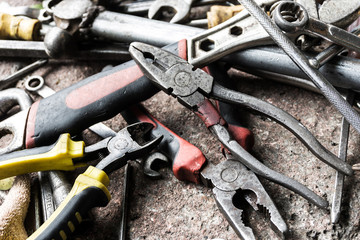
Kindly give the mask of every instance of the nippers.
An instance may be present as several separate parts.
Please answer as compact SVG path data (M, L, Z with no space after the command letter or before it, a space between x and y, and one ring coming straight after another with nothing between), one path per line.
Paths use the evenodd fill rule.
M69 194L47 221L27 239L67 239L75 230L89 210L95 207L103 207L107 205L111 198L110 193L107 188L109 184L109 179L108 174L117 169L124 166L128 160L141 157L151 152L161 141L162 137L153 138L149 138L148 133L154 126L149 123L135 123L119 131L114 137L110 137L101 141L96 144L85 147L85 152L88 154L107 149L108 155L99 162L95 167L89 166L85 172L77 177L73 186Z
M323 161L331 166L347 175L352 174L352 170L350 165L345 163L325 149L307 129L290 115L268 103L241 93L227 89L218 84L212 77L200 69L194 70L191 64L179 57L162 49L142 43L132 43L129 50L133 58L138 64L146 76L162 90L176 97L181 104L194 111L204 122L211 132L215 134L223 145L229 150L235 159L240 161L257 174L267 179L275 182L299 194L311 202L321 207L327 207L327 202L303 185L298 182L267 167L242 148L231 136L226 127L226 124L213 105L206 97L212 97L219 100L243 106L264 114L276 120L293 132L298 137L307 145L311 151Z

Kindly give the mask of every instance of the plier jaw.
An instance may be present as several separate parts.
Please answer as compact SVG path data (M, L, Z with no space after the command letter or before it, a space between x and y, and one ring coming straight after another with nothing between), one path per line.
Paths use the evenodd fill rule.
M167 93L172 95L187 106L193 109L195 108L204 101L204 96L203 96L197 92L203 93L206 97L212 91L213 83L213 79L210 75L199 69L194 70L194 66L190 65L187 61L178 57L173 54L150 45L138 42L135 42L130 45L129 50L130 54L141 69L159 88Z
M148 153L158 145L162 141L162 136L151 138L150 130L154 127L151 123L143 122L145 123L136 123L128 126L119 131L114 137L107 138L95 144L85 148L85 153L90 153L101 150L105 148L110 153L96 165L96 168L103 170L107 173L111 172L125 165L128 158L129 159L135 159L143 156ZM122 161L123 157L126 161Z
M257 211L264 208L268 211L273 230L277 232L280 237L284 238L288 230L287 226L280 214L274 203L264 188L255 174L238 161L228 158L226 161L222 162L216 166L210 163L201 171L201 178L204 184L209 187L213 187L213 191L215 199L219 208L235 231L242 239L251 240L255 240L256 238L252 230L244 221L243 210L234 205L234 201L235 195L242 191L249 191L253 194L247 194L245 200Z

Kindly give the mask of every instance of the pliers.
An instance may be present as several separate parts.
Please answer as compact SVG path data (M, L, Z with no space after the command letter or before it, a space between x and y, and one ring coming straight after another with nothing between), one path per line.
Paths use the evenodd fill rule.
M100 151L106 150L109 153L95 167L89 166L85 172L77 177L71 191L66 198L46 222L32 235L27 239L66 239L82 221L87 212L94 207L105 207L110 200L111 196L107 188L109 184L109 179L108 174L124 166L129 159L135 159L143 156L149 153L160 143L162 136L153 139L149 134L154 125L147 123L135 123L119 131L115 136L104 139L95 144L84 147L85 145L83 141L76 142L71 140L69 134L62 134L54 145L23 150L1 156L0 164L3 166L1 171L1 178L35 171L56 170L71 170L84 165L85 160L92 159L94 155ZM87 158L82 157L86 154Z
M135 61L139 66L147 77L161 89L177 98L179 102L191 110L202 119L208 128L231 153L234 157L257 174L267 179L275 182L299 194L316 205L324 208L328 205L327 201L317 195L302 184L267 167L242 148L232 137L226 127L226 123L209 100L205 97L210 96L216 99L239 105L242 105L271 117L281 123L301 139L303 137L308 138L308 142L307 146L317 146L313 151L321 160L343 173L349 175L353 173L350 165L343 162L319 144L317 144L316 138L302 125L285 112L277 108L272 105L258 99L252 98L248 101L244 101L244 97L248 99L250 96L224 88L220 85L209 75L200 69L194 70L191 64L179 57L162 49L143 43L131 43L129 51ZM306 144L306 140L302 139Z
M156 126L150 131L154 138L160 134L164 136L162 141L158 147L167 156L172 165L171 169L176 177L180 180L193 182L199 184L203 183L206 186L212 188L215 198L220 210L224 215L237 234L241 239L254 240L256 238L252 229L247 224L242 213L242 209L235 205L233 200L236 195L241 194L244 198L255 211L266 210L269 216L273 230L282 237L286 235L288 228L279 211L254 172L250 171L240 162L232 159L231 155L226 154L227 160L215 166L209 162L198 148L190 143L182 139L153 117L141 104L131 107L121 113L124 118L128 123L132 123L140 121L154 124ZM145 161L145 166L149 165L152 159L147 158ZM243 139L249 135L242 134ZM250 147L243 143L244 148Z

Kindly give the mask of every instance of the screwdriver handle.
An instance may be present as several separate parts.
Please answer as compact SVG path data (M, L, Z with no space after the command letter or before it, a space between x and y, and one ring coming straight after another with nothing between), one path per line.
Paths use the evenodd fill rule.
M73 158L78 158L83 156L85 144L83 141L72 141L70 138L70 134L61 134L57 142L52 145L48 146L39 147L31 149L27 149L6 154L0 156L0 179L2 179L13 176L21 175L27 173L39 171L58 170L73 170L86 164L78 163L74 164Z
M195 146L185 140L169 129L155 118L140 104L138 104L127 109L120 113L129 125L130 124L138 122L147 122L153 124L154 128L150 131L154 137L163 136L162 140L158 146L159 150L168 157L172 164L172 170L176 178L182 181L188 181L196 183L200 183L200 174L201 169L206 162L206 159L202 152Z
M74 84L58 92L53 95L36 102L31 106L26 124L25 144L27 148L32 148L36 146L42 146L54 142L59 135L65 132L75 135L92 125L101 121L106 120L114 116L129 106L145 100L149 98L160 90L150 82L143 74L134 61L130 61L117 66L110 70L96 74ZM169 51L179 55L178 44L176 43L165 47Z
M94 167L90 166L84 173L79 175L76 179L72 189L66 198L46 222L27 239L30 240L67 239L75 230L80 224L88 211L95 207L103 207L107 205L111 198L111 196L107 188L109 184L109 179L106 173L103 171Z

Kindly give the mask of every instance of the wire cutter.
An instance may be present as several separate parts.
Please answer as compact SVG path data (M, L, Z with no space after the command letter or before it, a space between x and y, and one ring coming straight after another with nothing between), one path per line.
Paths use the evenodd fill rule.
M109 179L108 174L124 166L129 159L135 159L143 156L149 153L160 143L162 136L152 138L149 133L153 126L151 123L135 123L119 131L114 137L110 137L91 145L84 147L84 142L80 141L76 142L71 140L69 134L62 134L54 145L23 150L1 156L0 164L2 164L1 177L7 176L18 175L34 171L41 171L58 169L61 170L71 170L84 165L84 154L88 156L87 160L100 151L106 150L109 153L95 167L89 166L85 172L77 177L70 193L48 220L32 235L27 239L66 239L82 221L83 217L88 211L94 207L105 207L110 200L111 196L107 188L109 184Z
M234 157L257 174L267 179L277 183L299 194L309 201L324 209L329 203L298 182L267 167L242 148L232 137L229 133L226 127L226 123L212 104L206 97L210 96L218 100L222 100L237 105L244 105L252 110L262 113L276 119L298 136L303 136L306 128L283 111L276 109L273 113L274 106L259 100L250 99L248 103L243 103L243 97L250 97L246 95L220 86L210 75L199 69L194 70L193 66L186 61L179 57L162 49L143 43L131 43L129 52L147 77L161 89L167 93L176 97L181 104L190 109L201 118L208 128L231 153ZM351 166L342 161L325 149L321 149L317 147L313 152L323 161L346 175L352 174ZM307 146L314 145L315 137L310 133L306 133L307 138L312 136L311 141ZM323 152L328 157L319 157Z
M253 230L248 225L242 214L243 210L236 205L232 200L237 194L241 194L244 198L255 211L265 210L268 214L264 214L270 219L273 230L282 237L286 235L288 228L279 211L255 174L238 161L232 160L230 155L227 155L228 160L215 166L209 162L198 148L190 143L182 139L165 126L158 121L142 106L138 105L130 108L121 113L127 122L148 122L155 125L151 132L154 137L164 135L162 142L158 147L168 156L167 160L171 162L171 168L176 178L182 181L193 182L199 184L203 183L206 186L212 188L214 196L219 208L235 231L241 239L256 239ZM152 175L159 175L159 172L151 169L151 164L154 158L147 158L144 162L144 172L151 170ZM184 156L178 156L179 150L175 150L184 148L183 152L188 154ZM246 139L248 135L243 132L242 137ZM250 147L245 144L240 144L245 147Z

